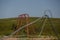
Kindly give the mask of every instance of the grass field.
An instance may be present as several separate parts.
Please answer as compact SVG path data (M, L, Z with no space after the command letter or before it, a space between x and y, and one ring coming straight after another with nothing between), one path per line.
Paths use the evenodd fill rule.
M7 35L11 34L14 30L13 31L12 26L13 24L17 25L17 18L7 18L5 19L0 19L0 36ZM39 21L37 21L37 22L29 26L30 34L33 35L39 35L41 29L42 23ZM42 35L55 35L55 34L50 25L48 21L47 21L44 29ZM57 30L59 36L60 34L60 18L50 18L52 21L54 25L56 30ZM30 17L30 22L31 22L37 19L39 17ZM25 29L23 29L18 33L20 34L23 35L21 34L26 34ZM33 30L34 28L34 32Z

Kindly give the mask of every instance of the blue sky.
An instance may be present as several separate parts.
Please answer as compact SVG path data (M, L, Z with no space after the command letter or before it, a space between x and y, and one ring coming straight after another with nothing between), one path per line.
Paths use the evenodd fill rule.
M0 18L5 18L16 17L21 14L26 13L27 13L31 16L35 16L38 17L44 15L44 11L49 9L50 10L51 10L53 17L58 18L60 18L60 0L0 0ZM48 15L49 15L49 14L48 13Z

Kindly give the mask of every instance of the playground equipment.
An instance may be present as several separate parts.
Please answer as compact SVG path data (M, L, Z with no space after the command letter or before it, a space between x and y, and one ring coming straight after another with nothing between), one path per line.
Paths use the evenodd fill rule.
M42 34L45 24L46 21L48 18L48 20L51 25L51 27L58 39L59 40L60 40L58 34L58 32L57 32L51 19L50 18L52 18L52 14L50 10L46 10L45 9L43 18L46 18L44 19L45 21L41 22L43 23L42 26L39 36ZM17 30L22 24L23 20L22 19L24 19L25 21L25 23L26 21L28 25L25 27L28 29L26 29L27 31L27 37L29 37L29 30L28 26L31 24L35 23L36 21L40 20L40 18L33 22L29 24L28 24L29 22L28 23L29 19L28 21L29 17L27 14L22 14L23 15L19 15L18 19L20 19L22 20L18 20ZM51 16L50 17L49 19L49 17L46 13L47 12L49 12ZM28 17L25 16L27 15ZM41 17L41 19L42 19L42 18ZM16 35L17 35L17 34L16 33Z
M44 15L42 16L42 18L39 17L38 19L36 19L36 20L30 23L29 23L29 15L28 14L23 14L18 16L18 18L17 18L17 28L16 28L17 30L10 34L9 36L11 36L15 34L17 35L18 34L18 31L22 30L23 28L26 28L26 32L27 32L27 37L29 37L29 26L37 22L37 21L43 22L42 21L40 21L41 19L44 18L43 23L42 23L40 34L38 36L41 36L42 33L44 29L45 23L47 19L51 25L52 30L53 30L56 36L58 38L58 40L60 40L59 36L58 36L58 32L56 31L54 24L50 18L52 18L52 14L50 10L46 10L46 11L44 11ZM51 17L48 16L46 13L46 12L49 12L50 13ZM23 26L23 23L25 22L26 24ZM24 21L24 20L26 20Z

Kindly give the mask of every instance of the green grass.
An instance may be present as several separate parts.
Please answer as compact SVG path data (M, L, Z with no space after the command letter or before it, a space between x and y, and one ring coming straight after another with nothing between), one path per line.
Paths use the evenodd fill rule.
M13 24L17 25L17 18L7 18L5 19L0 19L0 35L2 36L3 35L7 35L11 34L14 30L13 31L12 26ZM40 21L37 21L37 22L29 26L30 34L33 35L38 35L40 32L42 24ZM47 21L44 29L42 35L54 35L54 34L53 30L52 30L50 25L48 21ZM60 36L60 18L50 18L54 24L55 28ZM29 21L31 22L37 19L39 17L30 17L30 20ZM21 34L26 34L25 29L23 29L18 33ZM34 28L34 32L33 30Z

